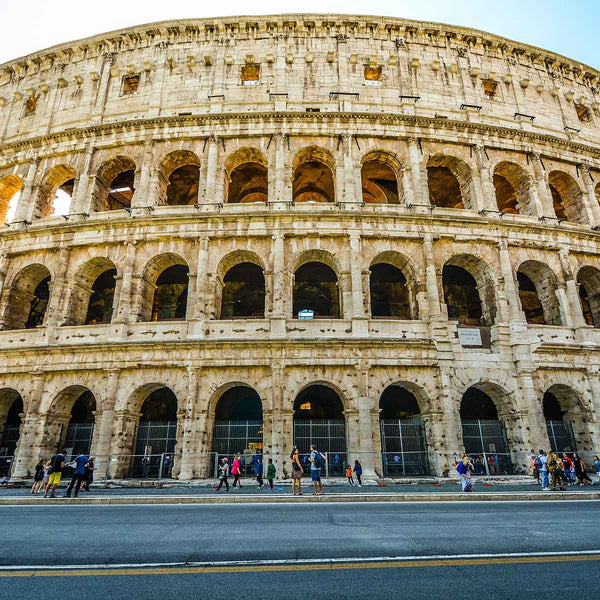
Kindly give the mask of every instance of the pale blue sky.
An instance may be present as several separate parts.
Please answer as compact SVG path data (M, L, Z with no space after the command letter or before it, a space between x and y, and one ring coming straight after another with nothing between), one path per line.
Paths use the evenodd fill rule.
M301 2L255 0L251 2L238 0L218 3L194 0L101 0L92 2L84 0L0 0L0 22L3 26L0 38L0 63L10 60L52 45L128 26L155 21L190 17L195 18L246 14L303 13L334 13L383 15L469 26L557 52L600 69L600 45L598 38L600 27L600 0L507 0L490 2L485 0L384 0L308 0Z

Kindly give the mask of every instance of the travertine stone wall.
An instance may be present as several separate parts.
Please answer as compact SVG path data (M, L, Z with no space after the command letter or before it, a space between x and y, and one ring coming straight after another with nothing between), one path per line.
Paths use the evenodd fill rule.
M207 475L215 402L233 383L252 386L263 402L265 454L284 454L291 448L294 398L314 382L335 388L343 402L349 454L361 452L367 473L380 472L379 398L388 385L401 384L417 396L427 431L429 449L439 451L442 472L462 446L459 409L463 392L475 385L492 397L505 424L514 464L525 469L531 449L548 446L541 396L554 389L584 455L600 448L600 331L584 319L578 289L583 277L592 308L600 291L600 113L599 72L571 59L482 32L448 25L371 17L285 15L168 22L136 27L54 47L0 66L0 218L20 189L15 219L0 232L0 416L15 390L24 400L24 413L13 476L26 477L38 457L55 450L77 392L89 388L96 400L93 454L131 454L142 402L153 390L166 385L177 395L179 427L175 473L185 479ZM442 270L445 264L465 267L475 279L484 311L483 348L462 347L444 301ZM341 319L298 321L292 313L293 273L313 259L331 266L338 277ZM247 261L260 265L265 275L266 311L263 319L218 320L222 282L228 268ZM410 287L412 320L371 319L368 268L379 261L401 267ZM190 281L185 321L147 322L157 276L171 264L187 264ZM268 170L267 203L227 204L230 173L240 156L259 160ZM293 169L308 157L317 157L332 170L334 199L326 203L293 203ZM109 325L80 325L95 273L109 263L117 270L113 316ZM398 183L399 204L363 204L361 168L373 156L391 165ZM169 171L183 156L200 170L197 203L171 207L166 200ZM428 167L447 167L458 182L464 208L433 208L430 199L438 192L428 178ZM51 276L49 303L43 324L34 330L14 329L42 274ZM136 171L131 209L106 211L106 188L119 169ZM518 296L517 271L536 283L548 325L528 324ZM499 210L493 175L501 174L515 187L517 211ZM52 198L67 176L74 179L70 215L52 215ZM254 85L242 84L246 65L260 77ZM550 185L561 195L565 217L557 214ZM128 462L113 461L110 473L123 476Z

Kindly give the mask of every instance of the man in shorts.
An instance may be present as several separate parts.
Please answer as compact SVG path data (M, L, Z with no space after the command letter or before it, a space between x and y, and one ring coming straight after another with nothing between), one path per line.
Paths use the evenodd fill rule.
M55 491L61 480L62 472L65 463L66 451L62 450L61 452L52 456L51 461L49 481L44 497L48 497L48 491L51 491L50 498L55 498Z
M315 495L323 494L323 488L321 480L321 468L325 462L326 456L318 451L315 445L311 445L311 451L309 459L311 465L310 469L311 477L314 487Z

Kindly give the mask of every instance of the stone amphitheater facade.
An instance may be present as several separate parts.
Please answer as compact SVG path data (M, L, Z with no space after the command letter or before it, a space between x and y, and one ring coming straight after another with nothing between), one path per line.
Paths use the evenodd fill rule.
M415 399L438 472L444 473L465 444L461 419L490 415L463 412L465 394L494 402L515 471L527 469L531 449L550 448L548 420L568 421L576 448L587 458L600 443L600 71L557 54L472 29L391 18L330 15L283 15L164 22L130 28L58 46L0 65L0 220L18 197L14 218L0 230L0 429L11 413L20 426L14 446L13 478L29 477L36 460L63 445L75 402L84 394L93 396L92 452L113 477L129 475L132 459L104 457L133 454L144 400L165 387L177 398L174 475L184 480L208 475L216 409L223 394L240 387L257 393L262 405L262 450L287 471L299 395L316 384L315 403L325 387L340 398L348 460L360 457L366 473L384 475L380 424L381 396L390 388L402 401ZM53 214L53 201L60 189L72 198L67 214ZM95 285L109 271L113 290ZM298 319L298 310L313 308L315 319ZM103 308L90 316L99 297Z

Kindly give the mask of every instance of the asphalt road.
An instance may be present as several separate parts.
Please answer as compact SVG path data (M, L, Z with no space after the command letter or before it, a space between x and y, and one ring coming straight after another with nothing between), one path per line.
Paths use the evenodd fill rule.
M237 567L235 573L222 572L228 567L217 566L218 572L206 572L205 568L183 569L179 572L148 570L143 573L116 570L81 574L35 571L22 578L0 571L0 598L58 597L62 599L87 597L138 598L324 598L422 598L441 597L538 598L552 581L552 598L586 598L596 594L599 560L552 557L483 558L476 564L451 559L461 555L491 555L566 552L600 552L599 502L559 502L516 502L392 504L336 503L321 505L189 505L0 507L2 534L0 561L3 566L136 565L144 563L178 563L224 561L263 561L259 566ZM352 563L345 568L296 563L290 570L273 570L272 561L286 559L305 561L342 558ZM411 561L439 555L448 557L426 567ZM401 557L402 564L364 562L377 557Z

